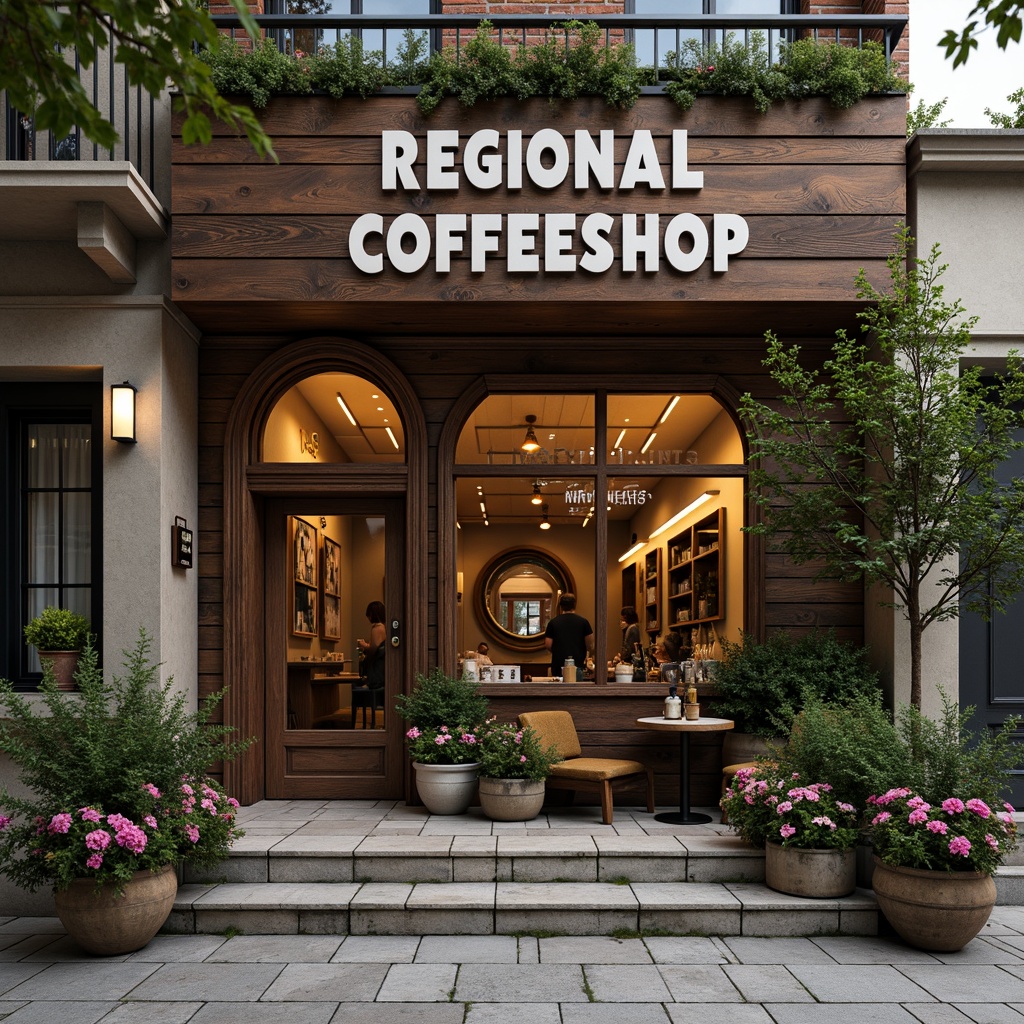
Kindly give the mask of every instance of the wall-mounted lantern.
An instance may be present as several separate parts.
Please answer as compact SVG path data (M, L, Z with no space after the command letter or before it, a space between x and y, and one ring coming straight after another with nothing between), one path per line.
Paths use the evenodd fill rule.
M136 397L137 389L126 380L121 384L111 385L111 436L113 440L124 443L136 444Z

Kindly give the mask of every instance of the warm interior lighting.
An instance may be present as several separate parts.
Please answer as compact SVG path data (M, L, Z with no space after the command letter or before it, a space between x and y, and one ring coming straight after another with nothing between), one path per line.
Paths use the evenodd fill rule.
M658 421L658 425L663 424L667 419L681 398L677 395L672 398Z
M390 426L386 426L385 430L395 449L399 450L400 446Z
M541 505L543 501L540 489L539 484L535 482L531 499L531 504L537 505Z
M126 381L119 385L111 385L111 436L113 440L124 443L136 443L136 397L137 389Z
M656 537L680 521L686 516L700 507L708 501L711 497L719 494L720 490L708 490L694 500L651 533L651 539Z
M624 562L644 547L647 542L645 541L639 541L621 555L617 561L621 563Z
M536 421L536 415L527 415L525 418L528 425L525 437L521 445L521 450L530 454L534 453L541 448L536 436L533 425Z
M358 423L341 396L339 391L336 395L337 401L342 410L350 422L353 427L358 427Z
M623 427L618 436L612 446L613 451L614 450L619 448L623 440L625 435L628 428Z
M657 436L657 432L652 431L644 443L640 450L640 454L646 454L646 453L654 441Z
M541 520L539 527L542 530L549 530L552 526L548 520L548 505L544 503Z

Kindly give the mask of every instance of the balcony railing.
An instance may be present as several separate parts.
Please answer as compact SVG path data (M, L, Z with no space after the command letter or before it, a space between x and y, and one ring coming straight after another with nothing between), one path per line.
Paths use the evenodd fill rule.
M640 65L662 68L667 52L679 52L688 39L720 46L729 34L751 46L754 33L763 33L770 55L777 56L779 43L805 37L859 47L869 40L878 42L890 59L905 29L908 18L888 15L696 15L686 16L617 14L585 16L581 19L598 24L606 43L632 42ZM154 182L158 132L168 130L166 98L158 101L128 82L122 66L114 62L111 50L102 51L94 66L79 72L89 98L116 128L121 140L111 149L100 149L75 129L63 139L36 129L33 118L10 107L6 93L0 96L0 123L5 139L6 160L130 160L152 187ZM478 15L283 15L257 15L258 26L285 52L332 44L356 33L368 51L381 51L383 62L394 61L407 30L425 34L432 50L452 44L458 54L475 35L482 18ZM548 39L552 25L565 20L549 15L495 15L487 18L502 41L514 46ZM239 19L234 15L214 16L213 22L231 38L246 38Z
M777 57L779 43L805 37L859 47L870 39L879 43L890 60L908 23L908 17L891 15L639 15L635 14L583 15L576 20L597 24L603 30L606 45L618 42L634 43L638 64L660 68L668 51L678 53L686 39L698 39L706 46L721 45L729 35L751 46L753 32L763 33L769 53ZM331 45L353 34L362 36L365 50L380 51L385 62L393 60L407 30L426 34L432 50L452 44L458 54L475 35L482 18L480 14L388 15L319 15L277 14L255 16L265 35L276 39L283 52L310 48L309 44L295 47L295 38L314 40L316 46ZM571 15L487 15L496 37L511 45L528 45L548 38L553 25L565 23ZM234 39L245 36L239 20L234 14L213 17L214 23Z
M0 124L5 142L5 159L34 161L130 161L153 189L156 175L155 134L154 126L159 102L140 87L130 85L122 65L114 61L112 48L99 51L94 65L82 69L75 50L65 54L65 59L74 64L90 101L111 122L120 137L118 143L112 148L101 148L86 138L76 126L66 136L57 137L50 131L38 130L33 117L12 107L6 91L0 92ZM165 131L170 127L166 117L163 122Z

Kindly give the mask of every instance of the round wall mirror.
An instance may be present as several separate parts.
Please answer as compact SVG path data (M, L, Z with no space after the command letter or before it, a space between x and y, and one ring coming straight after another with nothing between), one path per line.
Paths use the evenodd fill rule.
M540 549L525 547L502 552L487 563L478 576L475 592L475 608L484 630L498 643L516 650L535 650L543 648L545 630L549 619L558 613L558 601L562 594L575 590L571 574L563 562L555 556Z

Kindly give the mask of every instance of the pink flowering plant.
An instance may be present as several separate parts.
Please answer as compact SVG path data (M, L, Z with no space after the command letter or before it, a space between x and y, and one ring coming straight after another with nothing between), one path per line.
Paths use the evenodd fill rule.
M6 681L0 680L0 748L19 768L23 792L16 794L0 787L0 872L31 892L48 885L61 890L80 877L121 887L138 870L155 870L186 861L209 866L226 857L233 840L241 834L235 822L238 805L206 774L214 763L232 758L249 744L226 741L231 729L209 721L222 693L203 699L197 712L185 710L186 694L174 690L170 679L160 685L156 665L149 662L150 637L142 630L135 648L125 652L125 676L105 680L91 642L85 646L76 677L78 692L60 691L48 669L38 695L22 696Z
M480 694L477 682L466 678L450 677L438 668L425 675L418 674L413 692L399 696L396 710L407 723L406 740L413 761L424 764L465 764L479 761L479 730L486 717L488 699Z
M523 727L510 723L500 723L491 718L480 731L478 743L481 776L489 778L542 780L547 778L554 764L563 760L554 746L544 747L537 732L530 727Z
M868 798L872 839L875 854L887 865L923 869L957 871L975 871L992 875L1007 853L1014 849L1016 832L1012 805L1003 803L997 811L980 798L962 799L950 796L932 804L908 788L895 788Z
M731 827L751 843L758 845L768 842L803 849L850 849L859 839L859 812L854 805L835 798L829 783L804 783L797 773L787 773L774 762L761 760L754 768L739 769L721 801Z

